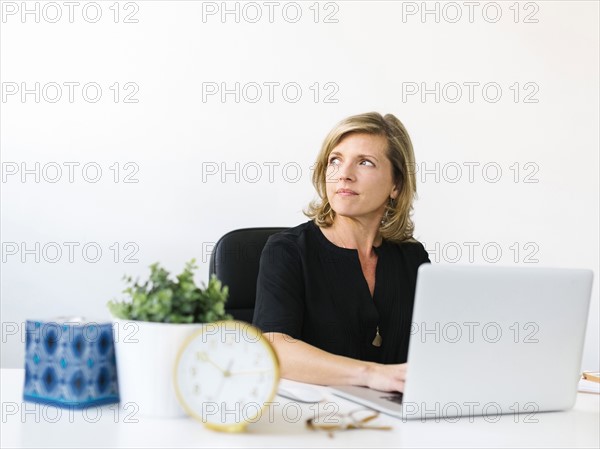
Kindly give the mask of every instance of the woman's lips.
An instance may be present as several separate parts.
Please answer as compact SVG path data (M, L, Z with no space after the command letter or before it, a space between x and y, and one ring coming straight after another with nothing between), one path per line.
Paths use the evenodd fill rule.
M349 189L338 189L336 193L341 196L353 196L358 195L357 193Z

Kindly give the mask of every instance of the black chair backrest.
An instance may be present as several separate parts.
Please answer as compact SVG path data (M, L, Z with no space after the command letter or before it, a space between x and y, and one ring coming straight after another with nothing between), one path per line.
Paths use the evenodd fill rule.
M225 308L235 319L252 323L256 296L256 285L259 268L260 256L268 238L272 235L289 228L281 227L265 227L263 228L248 228L231 231L220 238L213 249L210 259L209 268L209 275L215 274L220 281L229 288L229 296Z

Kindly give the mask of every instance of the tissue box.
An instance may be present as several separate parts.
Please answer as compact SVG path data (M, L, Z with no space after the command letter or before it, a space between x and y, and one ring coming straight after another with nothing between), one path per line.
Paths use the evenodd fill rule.
M23 397L25 401L38 402L63 407L81 408L119 402L117 376L112 327L112 323L87 322L80 319L46 321L28 320L26 324L25 377Z

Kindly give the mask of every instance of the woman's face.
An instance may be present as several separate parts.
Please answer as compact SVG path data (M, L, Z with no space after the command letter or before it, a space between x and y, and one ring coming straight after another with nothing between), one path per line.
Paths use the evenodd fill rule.
M380 220L390 197L396 198L398 194L393 181L392 172L392 166L386 154L387 142L384 136L361 133L347 135L332 151L329 156L326 174L326 189L327 197L332 208L338 215L356 218L371 218Z

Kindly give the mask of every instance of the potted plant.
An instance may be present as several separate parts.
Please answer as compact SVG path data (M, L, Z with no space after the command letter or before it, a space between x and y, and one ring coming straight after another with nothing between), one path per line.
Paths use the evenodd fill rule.
M224 309L229 290L213 275L206 286L198 287L194 281L195 259L192 259L175 279L170 278L170 274L157 263L150 265L150 277L143 284L127 275L124 279L128 285L124 291L129 297L122 301L110 300L107 305L114 318L114 333L119 391L122 404L130 404L142 415L160 417L185 417L185 412L177 400L173 383L173 373L175 360L180 347L187 337L200 328L202 324L231 318Z

